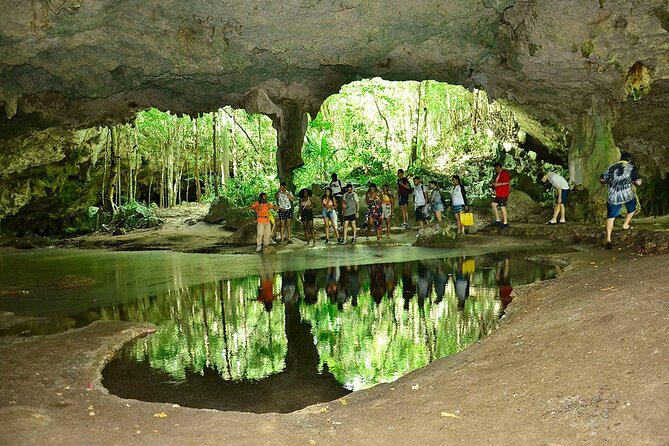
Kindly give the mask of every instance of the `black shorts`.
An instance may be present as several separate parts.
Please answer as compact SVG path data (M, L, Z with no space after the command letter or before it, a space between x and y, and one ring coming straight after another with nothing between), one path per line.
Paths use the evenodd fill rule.
M354 214L350 214L352 215L344 215L344 221L356 221L356 215Z
M415 217L416 221L426 221L427 219L423 212L425 205L422 205L415 208Z
M304 222L313 221L314 217L313 215L313 211L310 209L303 209L301 213L301 221Z
M409 195L399 195L399 198L398 203L400 206L404 205L408 205L409 199Z
M493 201L493 202L498 204L501 207L506 207L508 199L508 197L496 197Z

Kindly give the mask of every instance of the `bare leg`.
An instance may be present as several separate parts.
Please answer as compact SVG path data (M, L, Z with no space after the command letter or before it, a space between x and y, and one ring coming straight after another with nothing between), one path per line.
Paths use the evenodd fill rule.
M388 239L390 235L390 231L391 225L390 218L386 218L386 227L387 225L386 232L386 237L388 237Z
M626 217L623 225L623 229L629 229L631 220L635 213L636 212L631 212L633 213L628 213Z
M352 227L353 239L355 239L357 235L357 224L355 220L353 220L352 223Z
M463 227L461 223L460 214L461 213L456 213L455 216L457 227L457 234L461 234L464 233Z
M494 202L491 204L494 214L496 223L500 221L498 209L498 203Z
M368 218L367 225L367 239L368 239L371 233L371 229L373 225L373 220L371 216Z
M566 211L564 203L560 204L560 213L561 215L560 222L564 223L565 221L566 223Z
M333 221L332 220L332 224L334 231L335 235L337 238L338 240L340 237L340 233L338 229L337 224Z
M287 219L286 222L288 238L287 239L289 242L292 238L292 219Z
M506 206L504 206L501 208L502 212L503 224L508 224L507 219L507 211Z
M561 210L561 204L555 204L553 215L550 221L552 223L556 223L557 221L558 216Z
M442 221L442 211L435 211L435 216L438 222L441 223Z
M326 241L329 241L329 223L330 221L328 217L324 217L324 225Z
M343 238L345 242L347 239L348 223L350 223L346 220L344 220L343 227Z
M308 246L309 243L309 237L310 237L308 229L308 222L303 222L303 226L305 233L305 239Z
M315 247L316 242L315 235L315 228L312 220L311 222L310 220L309 225L311 231L313 244Z
M608 218L606 222L606 241L607 243L611 243L611 239L615 218Z

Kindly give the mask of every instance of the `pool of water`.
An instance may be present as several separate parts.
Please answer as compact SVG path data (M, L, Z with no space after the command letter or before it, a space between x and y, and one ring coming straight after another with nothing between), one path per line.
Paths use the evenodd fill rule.
M3 266L15 268L14 275L0 275L0 309L38 318L1 330L0 334L47 334L85 325L100 319L156 323L157 332L125 344L103 371L103 385L113 394L132 399L177 403L185 406L255 412L289 412L395 379L430 362L462 350L494 330L510 301L513 286L555 277L555 268L525 260L528 253L502 253L356 265L340 264L323 268L280 270L274 256L255 257L253 267L216 256L196 256L143 253L98 253L94 255L84 252L19 258L30 267L28 272L7 259ZM215 279L223 267L229 278Z

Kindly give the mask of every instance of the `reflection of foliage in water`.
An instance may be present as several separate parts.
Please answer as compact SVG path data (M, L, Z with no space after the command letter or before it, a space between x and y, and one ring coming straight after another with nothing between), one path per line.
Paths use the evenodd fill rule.
M256 301L258 282L257 276L243 279L228 280L175 290L159 298L148 297L131 304L103 310L102 318L152 322L160 325L157 332L133 344L131 355L138 361L148 359L152 367L165 371L176 380L183 380L188 372L202 373L206 367L214 367L224 379L260 379L280 371L284 368L287 348L284 326L284 314L282 306L275 306L270 313L266 312L263 305Z
M421 302L415 295L408 303L408 309L402 296L402 282L398 281L394 299L384 297L378 305L374 302L368 286L361 291L357 306L346 305L343 312L330 302L322 290L317 301L314 305L302 305L301 316L312 324L312 332L319 351L322 368L325 363L340 383L353 390L367 388L381 382L389 382L436 359L456 353L488 334L496 327L498 316L498 303L495 299L497 290L491 287L489 280L484 283L483 274L477 273L473 279L470 294L462 309L458 310L458 300L451 281L447 286L443 300L436 302L434 292Z
M389 382L432 361L458 352L490 333L496 326L502 309L499 297L498 276L504 261L478 258L475 272L463 274L463 262L456 259L341 268L336 280L332 278L335 269L311 271L311 291L319 297L312 305L300 300L300 317L311 324L312 334L320 356L320 370L326 366L339 382L353 390L367 388L381 382ZM157 333L135 342L130 353L136 361L148 360L152 367L167 372L175 381L184 380L189 372L202 374L209 366L227 380L257 380L283 371L288 347L286 335L284 305L277 299L269 312L258 300L258 276L179 288L161 297L147 297L134 303L102 309L101 318L106 319L153 322L159 325ZM515 285L553 277L553 269L512 262L511 269ZM291 273L291 282L284 273L285 284L297 284L295 294L286 298L305 297L307 273ZM346 296L327 295L328 280L338 281L339 289L347 289ZM456 292L455 279L468 283L466 300ZM273 289L275 297L280 295L282 279L276 274ZM352 305L353 276L358 284L357 305ZM440 279L443 293L437 293L437 283ZM384 289L372 290L374 282Z

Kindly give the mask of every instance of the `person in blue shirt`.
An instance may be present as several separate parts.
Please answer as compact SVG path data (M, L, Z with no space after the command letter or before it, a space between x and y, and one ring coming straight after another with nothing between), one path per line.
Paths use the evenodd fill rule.
M637 200L631 185L641 186L642 181L635 166L632 163L632 158L631 154L627 152L622 152L620 161L608 167L602 174L600 178L600 183L605 184L608 190L606 230L606 249L612 249L612 244L611 237L615 218L619 216L624 204L627 211L627 215L623 224L623 229L626 230L630 229L630 222L637 210Z

